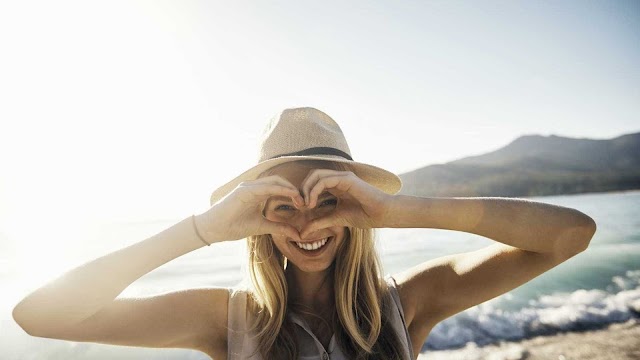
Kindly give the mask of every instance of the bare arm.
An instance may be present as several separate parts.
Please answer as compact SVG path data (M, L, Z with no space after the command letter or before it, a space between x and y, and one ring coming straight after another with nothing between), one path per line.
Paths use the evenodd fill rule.
M585 214L575 209L523 199L491 197L465 198L433 198L396 195L390 203L387 228L435 228L474 233L517 248L538 253L552 253L573 254L578 250L584 250L588 244L595 229L595 221Z
M339 207L329 214L309 221L301 232L303 238L317 229L337 225L365 228L435 228L473 233L498 241L484 249L445 256L425 262L394 275L396 280L407 324L416 354L434 325L447 317L513 289L585 250L596 230L595 220L575 209L522 199L488 197L468 198L434 198L387 194L356 176L353 172L317 169L311 172L303 182L303 192L309 206L314 207L320 194L326 190L340 198Z
M28 333L35 336L77 341L148 347L172 347L198 349L217 358L226 358L229 288L203 288L172 292L145 298L115 298L130 284L145 274L169 261L205 245L198 237L189 217L147 239L89 262L70 271L31 293L15 306L12 317ZM261 216L262 203L271 196L276 195L299 198L299 191L285 179L275 175L243 183L205 212L196 216L196 227L209 243L242 239L255 234L287 234L295 239L298 235L297 230L288 224L272 222Z
M206 245L196 236L190 217L179 222L149 238L91 261L69 271L53 281L32 292L17 304L13 311L14 320L28 333L37 336L59 338L80 341L91 341L129 345L158 346L171 345L170 341L181 339L186 343L174 345L188 345L187 341L195 341L196 331L204 331L207 323L214 328L226 321L226 314L217 314L218 325L216 321L216 314L209 312L208 308L220 308L206 301L216 301L223 305L227 290L208 291L203 289L172 293L144 299L115 299L126 287L145 274L176 258ZM189 309L192 313L181 312L180 316L171 317L171 308L180 311ZM193 323L198 316L203 319L201 325ZM192 332L194 339L187 339ZM202 221L198 214L198 224ZM147 322L135 321L143 319Z
M424 198L408 196L398 196L390 201L387 227L436 228L468 232L487 237L499 242L479 250L446 256L425 262L397 274L400 293L410 329L417 343L422 343L433 326L443 319L509 291L523 284L585 250L596 230L595 220L575 209L521 199L497 198Z

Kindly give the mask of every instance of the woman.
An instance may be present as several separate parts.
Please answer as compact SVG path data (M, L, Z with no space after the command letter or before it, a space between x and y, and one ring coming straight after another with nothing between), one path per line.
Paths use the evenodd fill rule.
M444 319L515 288L585 250L597 227L590 217L574 209L519 199L495 198L423 198L397 194L402 184L397 176L383 169L354 161L341 129L328 115L314 108L293 108L282 111L268 123L261 145L258 164L213 192L210 207L206 212L187 218L152 237L78 267L28 295L12 311L16 322L32 336L132 346L197 349L216 359L262 358L267 359L415 359L433 326ZM247 238L251 289L202 288L171 292L141 299L116 298L130 283L166 262L211 243ZM383 279L373 241L373 228L443 228L477 234L495 240L497 244L475 251L440 257Z

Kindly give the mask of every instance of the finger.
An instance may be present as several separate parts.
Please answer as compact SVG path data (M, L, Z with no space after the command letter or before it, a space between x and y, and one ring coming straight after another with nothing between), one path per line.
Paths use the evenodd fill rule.
M277 175L272 175L265 177L256 179L252 181L248 181L251 183L262 183L267 182L271 183L275 182L281 184L281 185L290 187L295 189L295 186L286 179L281 176Z
M314 169L308 173L306 178L302 181L302 190L304 197L305 205L309 206L309 193L311 189L319 179L320 177L337 173L339 173L338 171L329 169Z
M301 241L300 235L297 229L294 227L285 223L276 222L265 219L265 227L266 233L283 235L297 241Z
M247 202L260 202L265 201L269 198L273 196L280 196L289 197L295 201L293 202L302 202L298 189L292 189L288 187L276 184L261 184L259 185L253 185L248 187L248 191L252 194L253 199L247 199Z
M312 169L312 170L308 172L305 178L301 183L302 185L301 190L306 206L308 203L308 197L307 195L311 185L312 180L309 180L313 178L317 179L317 173L318 169Z
M290 182L284 178L278 175L272 175L260 179L254 180L253 184L264 183L276 183L286 187L288 187L294 190L296 194L296 196L292 198L295 204L300 207L304 204L304 199L300 193L299 189L297 188Z
M294 190L296 195L291 197L291 198L296 206L300 207L304 206L304 199L300 193L300 190L296 187L290 182L286 179L281 176L277 175L273 175L265 178L266 179L271 179L281 185L286 186Z
M300 233L300 237L304 239L305 238L317 230L339 225L344 226L350 225L344 221L342 217L338 216L334 213L323 217L317 218L309 222L301 229Z
M338 195L348 191L352 185L349 181L348 177L344 175L338 175L334 176L330 176L324 177L319 179L316 184L312 187L309 193L309 202L308 207L313 209L316 205L318 196L323 193L325 189L333 194L337 196Z

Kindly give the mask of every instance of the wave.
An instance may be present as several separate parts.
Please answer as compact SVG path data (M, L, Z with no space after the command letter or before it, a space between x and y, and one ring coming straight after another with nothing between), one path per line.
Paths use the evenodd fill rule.
M502 340L515 341L542 335L552 335L560 332L593 330L604 327L611 323L621 322L640 317L640 270L629 270L622 276L612 277L612 285L608 286L606 291L598 289L581 289L568 293L562 292L541 296L537 299L529 301L528 305L516 311L505 311L489 301L461 312L437 324L433 329L421 351L453 349L462 347L471 342L481 346L498 342Z

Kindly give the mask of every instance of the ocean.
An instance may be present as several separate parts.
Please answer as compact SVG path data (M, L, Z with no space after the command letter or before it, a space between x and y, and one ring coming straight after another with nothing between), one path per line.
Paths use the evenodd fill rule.
M422 352L460 348L471 342L479 346L503 340L517 340L540 335L599 328L614 322L622 322L640 315L640 215L640 191L631 191L527 198L533 200L579 209L597 222L597 230L587 250L512 291L450 317L435 326L423 346ZM0 278L5 294L0 302L0 348L3 359L209 359L204 353L182 349L152 349L66 341L31 337L14 323L10 314L14 305L29 292L68 269L157 233L182 219L171 219L146 222L105 224L86 230L80 240L61 243L57 261L35 263L33 259L12 250L11 237L4 235L0 249ZM120 296L141 296L194 287L212 286L229 287L240 283L246 270L244 242L233 241L202 248L174 260L143 276L128 287ZM495 241L473 234L437 229L378 229L376 241L386 274L393 274L428 260L450 254L476 250L489 245Z

